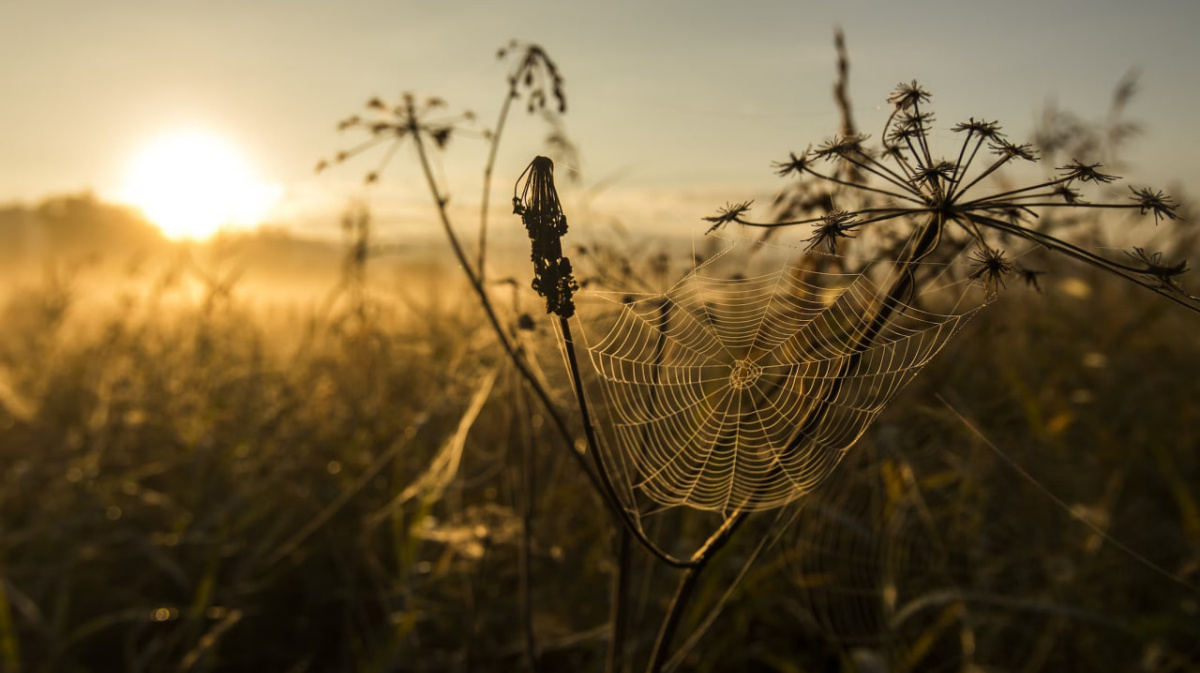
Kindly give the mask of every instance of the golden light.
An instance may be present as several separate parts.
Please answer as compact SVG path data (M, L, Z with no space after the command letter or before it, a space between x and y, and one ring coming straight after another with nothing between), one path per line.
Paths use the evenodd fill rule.
M260 223L279 196L279 188L265 184L254 177L242 156L217 136L201 132L183 132L161 138L142 149L131 166L120 198L138 208L170 238L206 239L224 228L253 226Z

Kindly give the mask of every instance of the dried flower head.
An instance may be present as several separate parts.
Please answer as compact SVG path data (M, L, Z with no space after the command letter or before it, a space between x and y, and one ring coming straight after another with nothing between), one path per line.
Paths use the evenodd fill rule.
M802 176L809 163L811 150L811 146L798 156L794 152L790 152L788 160L781 162L775 162L772 164L776 169L779 176L786 177L793 174L797 176Z
M1045 271L1032 269L1014 264L1014 268L1026 285L1037 292L1041 293L1042 289L1039 281L1039 277L1045 274Z
M982 280L988 300L996 299L999 289L1005 287L1003 278L1014 271L1014 265L1005 259L1003 250L984 247L977 250L970 256L974 269L968 277L972 280Z
M1125 252L1127 256L1144 266L1143 273L1163 279L1181 275L1188 271L1188 264L1186 260L1172 265L1163 263L1163 252L1147 253L1142 247L1134 247L1132 252Z
M836 136L822 145L813 153L815 157L828 161L864 153L862 145L870 137L862 133L848 136Z
M998 122L992 121L976 120L972 117L966 122L961 122L951 129L954 132L961 132L966 131L977 136L994 141L999 140L1003 135L1000 130L1001 128Z
M1057 186L1053 189L1053 193L1057 196L1061 197L1067 204L1080 204L1084 203L1081 198L1081 193L1070 187L1066 182Z
M746 201L735 204L728 204L723 208L719 209L717 215L703 218L702 219L713 224L708 231L711 232L722 227L727 224L733 222L739 222L741 218L750 208L753 201Z
M836 252L838 238L853 238L853 232L859 225L855 214L843 210L837 209L826 214L815 227L813 235L805 240L808 244L805 250L812 250L824 244L830 254Z
M534 264L533 289L547 301L547 312L569 319L574 313L573 292L578 289L569 259L563 255L561 240L567 230L567 221L554 185L553 172L553 160L540 156L535 158L518 179L514 189L513 205L515 214L521 217L532 244L531 260Z
M1119 178L1100 172L1101 166L1077 161L1058 167L1053 177L1021 185L984 190L985 180L1016 160L1038 161L1033 145L1011 142L1002 135L999 123L972 118L953 127L963 136L953 160L935 157L931 127L932 112L924 107L931 96L915 82L898 86L888 100L894 108L884 124L882 149L866 148L864 135L854 134L835 138L817 148L774 165L779 174L815 180L817 185L801 185L805 198L792 198L772 222L753 222L747 216L748 202L726 207L715 216L704 218L714 230L729 223L768 228L804 225L817 227L807 241L809 249L825 246L833 251L839 238L852 238L849 233L908 219L908 235L880 237L907 269L898 289L911 289L917 265L942 248L944 258L973 243L976 247L970 279L981 281L990 297L1003 287L1003 277L1016 269L991 238L1018 239L1103 270L1150 289L1194 311L1200 312L1200 298L1181 290L1176 281L1186 265L1163 266L1154 256L1136 257L1136 266L1106 257L1055 236L1050 229L1037 223L1044 212L1053 209L1138 209L1156 220L1177 219L1178 204L1160 191L1133 189L1130 203L1093 203L1082 200L1076 188L1084 183L1109 184ZM858 194L866 205L851 213L833 210L831 194L848 190ZM853 174L826 170L817 159L848 163ZM1038 272L1019 270L1027 283L1036 286Z
M1107 184L1120 179L1119 176L1103 174L1095 170L1102 167L1100 163L1090 164L1084 164L1076 160L1072 160L1072 163L1066 166L1058 167L1056 170L1063 172L1063 177L1068 181L1093 182L1103 184Z
M418 134L439 149L445 148L454 134L463 128L464 124L473 120L474 116L469 110L455 115L446 115L439 112L448 105L441 98L431 97L419 102L411 93L405 93L397 105L389 105L376 96L367 101L366 107L373 119L366 119L358 115L351 116L338 124L338 130L343 131L357 129L367 132L368 138L350 149L337 152L332 161L322 159L316 166L316 171L321 172L333 164L340 164L381 144L390 144L378 165L364 176L367 184L377 182L383 170L405 139Z
M518 42L514 40L497 51L497 58L503 60L514 54L515 62L509 74L510 96L517 99L523 91L528 95L527 109L530 113L540 110L544 110L549 99L553 98L556 102L556 107L559 114L565 113L567 104L563 88L563 79L556 65L539 45Z
M927 102L931 99L931 94L920 86L916 80L913 80L909 83L900 83L886 101L893 105L896 110L905 111L917 105L922 102Z
M1016 144L1003 139L999 139L994 142L989 144L989 148L996 154L1009 159L1013 158L1017 158L1032 162L1039 160L1031 144L1027 143L1020 144Z
M1136 201L1142 215L1149 211L1153 213L1156 225L1162 217L1172 220L1177 219L1176 211L1178 204L1170 197L1166 195L1161 191L1153 192L1148 188L1136 189L1129 187L1134 195L1132 199Z
M927 186L934 186L940 183L944 184L950 182L954 177L956 170L956 165L944 160L929 166L921 166L914 169L913 178L914 182L918 184L923 184Z

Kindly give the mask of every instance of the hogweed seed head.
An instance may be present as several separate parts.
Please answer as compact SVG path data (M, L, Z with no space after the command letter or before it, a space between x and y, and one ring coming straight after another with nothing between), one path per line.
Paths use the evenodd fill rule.
M1134 247L1132 252L1125 253L1128 257L1144 266L1143 273L1164 280L1184 274L1188 271L1188 264L1186 260L1180 262L1173 265L1163 263L1163 252L1147 253L1142 247Z
M1083 204L1080 193L1064 183L1059 185L1054 188L1054 193L1065 201L1065 203L1070 205Z
M1118 176L1099 173L1096 169L1103 167L1100 163L1090 164L1085 164L1073 159L1071 164L1057 168L1055 169L1064 173L1062 177L1068 181L1091 182L1102 184L1108 184L1120 179Z
M741 218L750 208L753 201L746 201L735 204L728 204L723 208L719 209L717 215L703 218L702 219L713 224L708 231L711 232L720 228L727 224L734 222L738 222Z
M772 164L780 177L785 177L794 174L798 177L803 174L808 166L811 152L811 146L798 156L795 152L790 152L788 160L781 162L775 162Z
M903 111L907 110L922 102L927 102L931 99L931 94L920 86L916 80L912 80L909 84L900 83L888 98L887 102L893 105L896 110Z
M1025 184L988 189L984 181L1017 159L1034 162L1040 157L1031 144L1007 141L998 122L972 118L953 127L953 132L965 133L951 162L933 153L932 111L925 107L931 96L915 82L898 86L887 101L894 107L884 126L880 148L867 148L865 135L836 136L818 147L773 164L778 175L804 177L833 186L830 190L806 184L805 199L791 198L771 222L752 222L747 215L750 202L727 205L714 216L703 218L713 231L731 223L768 228L808 225L814 228L807 247L835 250L839 241L868 226L879 227L901 220L910 220L910 237L883 238L893 254L906 257L908 265L927 258L946 241L954 242L942 251L948 256L955 255L967 239L976 243L970 279L980 281L990 299L1004 286L1004 277L1015 271L1036 290L1039 271L1027 271L1010 262L990 239L995 235L1005 242L1016 238L1111 273L1163 295L1190 310L1200 313L1200 297L1186 292L1176 280L1186 269L1186 264L1164 265L1159 256L1133 252L1134 266L1086 250L1037 223L1048 210L1137 209L1159 220L1179 220L1178 203L1160 191L1132 187L1131 203L1093 203L1080 198L1083 183L1106 185L1120 178L1101 172L1102 165L1074 160L1055 169L1055 176ZM853 189L865 206L851 213L833 208L830 193ZM852 163L856 178L824 173L816 160ZM976 158L990 152L994 157L976 165Z
M1171 197L1166 195L1161 191L1154 192L1149 188L1136 189L1129 187L1134 195L1132 199L1137 202L1143 216L1148 211L1153 213L1156 225L1162 217L1173 221L1178 218L1176 211L1178 205Z
M870 136L863 134L857 134L848 136L836 136L822 145L813 153L815 157L829 161L850 156L860 155L864 153L862 145Z
M844 210L836 209L826 214L816 226L813 235L806 240L807 244L806 250L812 250L824 244L832 255L836 251L838 238L854 238L854 231L859 225L856 214Z
M966 122L961 122L951 129L954 132L961 132L965 131L989 140L995 141L1000 139L1004 135L1000 130L1001 128L998 122L992 121L976 120L972 117Z
M1004 250L985 247L974 252L970 257L975 268L969 275L970 280L981 280L984 285L986 295L989 300L994 300L998 295L999 289L1005 287L1004 278L1014 271L1014 265L1004 258Z
M1020 266L1014 264L1015 270L1027 286L1041 294L1042 290L1038 277L1046 273L1045 271L1032 269Z
M352 157L383 144L391 145L377 167L366 174L365 182L369 184L378 181L383 170L401 143L413 134L419 134L421 138L430 140L437 149L444 149L454 134L475 118L469 111L449 116L441 112L447 105L443 98L431 97L419 102L411 93L404 93L397 105L389 105L376 96L369 99L365 106L371 119L365 119L357 114L338 123L339 131L353 130L366 132L368 138L351 149L337 152L332 161L321 160L315 169L320 172L329 167L331 163L343 163Z
M957 166L947 161L941 161L931 166L921 166L914 170L913 181L918 184L923 184L927 186L934 187L940 182L944 184L953 179Z
M1018 144L1002 139L998 139L987 146L997 155L1007 158L1017 158L1032 162L1036 162L1038 157L1032 145L1028 143Z
M558 114L565 113L567 104L563 88L564 81L556 65L539 45L522 43L514 40L498 51L497 58L503 60L514 54L520 54L516 57L516 62L509 74L510 98L519 98L523 89L528 95L527 111L531 113L540 110L544 110L549 99L554 98Z

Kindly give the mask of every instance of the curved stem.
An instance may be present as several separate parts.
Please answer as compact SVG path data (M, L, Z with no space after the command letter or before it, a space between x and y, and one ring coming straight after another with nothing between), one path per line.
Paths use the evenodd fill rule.
M854 212L859 213L879 212L885 214L859 221L849 223L855 228L881 221L907 216L912 216L923 211L916 209L862 209ZM741 225L759 228L772 228L810 224L814 224L825 221L825 217L818 217L804 220L787 221L770 223L755 222L734 217L731 221Z
M862 162L856 160L848 154L843 156L843 159L864 171L869 172L902 189L912 191L912 186L906 182L904 178L896 174L881 163L875 160L866 154L859 154L867 160Z
M1145 270L1132 267L1101 257L1067 242L1046 234L977 214L968 214L972 219L976 219L982 225L1012 234L1123 278L1152 291L1193 312L1200 313L1200 297L1166 291L1161 286L1146 279L1147 274Z
M414 116L410 109L410 130L422 169L439 215L440 221L451 245L452 249L503 349L523 378L527 381L549 416L574 458L586 475L597 493L603 495L604 491L597 477L590 468L585 457L575 449L574 439L562 415L555 406L548 393L531 371L522 354L513 344L500 323L493 306L479 277L473 272L463 248L451 225L446 207L446 198L442 195L433 175L431 166Z
M628 598L628 589L631 567L631 535L626 527L618 527L617 562L611 585L610 628L610 636L606 658L606 673L622 673L624 667L626 626L629 611Z
M625 527L642 545L646 550L666 564L678 568L689 568L695 563L677 559L660 548L651 541L630 514L622 505L611 478L611 467L605 462L604 453L600 449L594 426L590 417L590 409L586 400L574 342L568 319L560 316L559 323L563 338L575 395L580 410L589 452L592 456L599 479L611 508Z
M700 575L712 559L728 542L748 517L745 511L737 511L725 520L723 524L692 557L693 565L686 570L680 581L656 638L647 669L647 673L659 673L668 659L670 644L681 620L684 611L689 603Z
M1039 189L1053 186L1069 182L1071 178L1065 177L1054 180L995 194L993 194L960 204L959 205L963 207L973 206L990 202L999 202L1007 197Z
M859 183L844 180L823 174L811 168L805 168L806 172L811 174L820 179L865 191L873 192L885 195L890 197L915 203L925 205L923 201L917 199L907 195L899 194L886 190L875 188Z
M521 466L520 470L521 512L522 521L520 543L518 550L518 597L521 625L528 670L532 673L536 673L540 670L533 624L532 569L533 522L535 513L536 473L534 438L533 433L526 424L518 421L517 425L522 428L520 435ZM528 414L529 407L523 381L517 380L514 385L516 401L516 412L524 416Z
M478 257L476 273L481 283L486 279L485 271L487 236L488 210L490 201L491 181L499 145L511 104L516 94L515 89L511 88L500 111L496 126L491 139L491 145L483 176L483 189L481 202L480 223L478 242Z

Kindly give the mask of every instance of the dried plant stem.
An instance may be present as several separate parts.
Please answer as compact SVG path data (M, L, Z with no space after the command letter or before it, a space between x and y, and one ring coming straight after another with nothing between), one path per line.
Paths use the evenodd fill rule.
M647 669L648 673L659 673L668 659L670 645L683 614L689 603L700 575L715 555L725 546L748 516L744 511L738 511L727 518L723 524L693 556L691 560L693 565L684 572L656 638Z
M840 26L835 26L835 48L837 55L837 66L838 78L834 86L834 97L841 119L841 131L843 136L849 137L857 134L857 127L853 120L852 110L848 94L849 58L845 43L844 33Z
M698 643L716 620L732 596L735 590L742 582L750 569L760 556L764 549L775 544L795 519L795 514L785 520L785 510L781 510L772 526L773 533L762 536L754 549L748 556L734 580L730 583L702 622L688 637L687 641L678 648L664 667L667 671L673 670L679 666L687 655Z
M530 412L527 394L520 379L514 382L517 415L520 437L520 492L522 525L518 553L518 572L519 576L518 599L523 638L528 670L535 673L539 670L536 642L533 626L533 617L531 569L533 530L536 488L535 437L526 424L518 419L528 418Z
M624 669L626 633L629 609L629 593L628 589L631 567L631 535L626 527L620 526L617 532L617 545L616 564L610 591L611 598L610 619L610 636L606 658L606 673L621 673Z
M522 377L529 385L549 416L572 455L592 484L594 490L603 497L604 491L598 478L589 465L585 457L575 448L574 439L563 417L550 398L548 393L530 369L523 356L508 337L495 312L493 305L479 276L473 271L465 252L450 222L446 206L447 200L442 194L435 180L424 143L413 115L410 126L414 144L430 192L433 197L440 221L451 245L452 249L503 349Z
M592 456L595 468L608 500L618 519L641 544L650 553L664 563L672 567L681 568L690 568L695 563L675 558L663 550L647 537L644 532L628 511L622 506L611 478L612 471L605 461L604 454L599 448L599 442L591 419L590 408L586 400L574 341L568 319L560 317L559 324L565 348L577 403L580 410L589 452Z
M588 464L586 456L575 448L573 438L562 415L505 332L483 285L470 265L464 250L450 222L446 206L447 200L442 194L434 177L425 146L414 116L410 115L412 137L427 184L435 203L439 218L453 250L504 350L518 371L529 384L551 418L563 439L569 445L569 452L587 475L594 489L608 505L611 511L649 552L668 565L681 568L689 567L690 563L676 558L665 552L648 539L621 504L603 460L583 392L574 345L567 319L560 319L581 412L588 446L595 465L594 469Z
M993 228L1042 245L1049 249L1065 254L1079 261L1121 277L1133 283L1146 288L1189 310L1200 312L1196 304L1196 297L1163 292L1160 286L1144 278L1144 273L1139 269L1104 258L1065 241L1036 231L1013 225L993 218L971 215Z
M483 174L483 186L480 215L480 226L478 238L478 256L476 274L482 284L486 277L485 271L486 257L488 213L492 178L499 145L511 104L516 96L516 90L511 88L501 108L494 132L491 137L489 153Z

